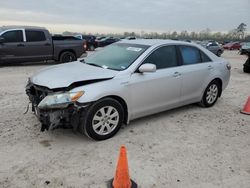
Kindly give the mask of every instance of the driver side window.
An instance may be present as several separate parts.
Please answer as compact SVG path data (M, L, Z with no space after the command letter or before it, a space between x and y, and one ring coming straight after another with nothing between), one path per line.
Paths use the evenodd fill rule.
M6 43L17 42L23 42L23 34L22 30L15 30L13 31L8 31L3 34L2 35L2 36L4 39Z
M176 51L176 47L174 46L165 46L157 49L146 58L143 63L144 64L146 63L155 64L157 69L161 69L178 66L177 55Z

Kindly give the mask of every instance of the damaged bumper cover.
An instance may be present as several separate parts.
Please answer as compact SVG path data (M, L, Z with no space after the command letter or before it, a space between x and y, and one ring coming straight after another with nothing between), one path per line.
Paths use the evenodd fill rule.
M34 112L37 117L41 123L42 124L41 129L41 131L48 130L52 130L56 128L62 127L63 128L72 128L75 130L77 129L80 121L80 116L84 111L85 106L80 107L70 106L64 109L43 110L38 109L40 108L34 107Z
M57 105L47 106L46 105L51 102L51 97L53 100L53 95L58 96L63 96L65 95L70 97L70 95L66 94L61 94L60 91L57 91L49 89L48 88L35 85L30 82L29 81L26 87L26 93L29 97L30 102L31 100L32 106L32 110L35 114L41 123L42 124L41 131L54 129L59 127L68 128L72 128L76 130L79 124L81 114L83 114L86 109L90 104L91 103L83 104L79 103L76 101L70 101L61 105L55 104ZM47 103L44 102L46 97L50 99ZM61 99L56 98L56 101ZM40 106L42 102L43 106Z

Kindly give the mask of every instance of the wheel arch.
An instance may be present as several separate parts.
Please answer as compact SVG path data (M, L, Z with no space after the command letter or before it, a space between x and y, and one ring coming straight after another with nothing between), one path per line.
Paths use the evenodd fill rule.
M123 122L126 124L128 124L129 120L128 111L128 107L126 102L122 97L115 95L108 95L106 96L105 96L99 99L100 100L106 98L111 98L117 101L122 105L124 112L124 118Z
M210 83L214 81L216 81L220 84L219 97L221 97L223 85L222 79L218 77L214 79L210 82Z

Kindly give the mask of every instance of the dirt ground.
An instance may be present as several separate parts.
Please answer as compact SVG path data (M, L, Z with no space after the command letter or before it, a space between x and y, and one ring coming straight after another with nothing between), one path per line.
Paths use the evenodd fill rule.
M219 187L224 188L250 188L250 117L239 113L250 94L250 74L243 74L242 65L246 58L234 52L226 51L222 56L232 63L232 74L230 84L214 107L210 108L202 108L196 105L191 105L132 121L130 125L123 127L115 137L106 141L98 142L89 139L84 136L69 129L59 129L47 132L40 132L40 124L31 111L24 115L28 101L24 88L28 78L38 70L49 65L44 63L4 66L0 67L0 188L11 187L59 187L106 188L106 182L114 176L116 163L120 145L126 145L128 152L130 175L137 183L139 188L166 188L170 187L201 188Z

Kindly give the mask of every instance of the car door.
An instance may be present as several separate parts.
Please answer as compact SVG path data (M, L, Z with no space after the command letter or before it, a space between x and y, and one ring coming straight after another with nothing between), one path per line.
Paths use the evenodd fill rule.
M182 104L186 104L194 102L198 102L201 98L204 90L206 88L206 84L208 83L214 68L211 59L203 52L199 49L193 46L186 46L182 45L184 46L178 46L180 54L182 61L182 66L180 66L180 72L182 75L181 97L180 101Z
M26 42L25 45L26 51L25 55L28 60L33 61L47 60L52 59L53 53L53 48L52 43L48 37L46 37L45 33L43 30L39 30L25 29Z
M22 60L24 57L24 55L23 55L25 51L24 47L25 47L24 41L24 37L23 30L21 29L14 29L12 30L8 30L3 33L2 33L1 37L4 38L4 42L0 44L0 54L1 58L0 59L5 62L11 62L22 61Z
M156 113L179 105L180 98L181 76L179 72L178 59L176 50L176 46L163 46L153 51L141 64L150 63L156 65L156 72L150 73L141 73L137 71L131 75L131 78L128 85L129 89L131 92L131 101L133 112L132 118L135 118L150 114Z

